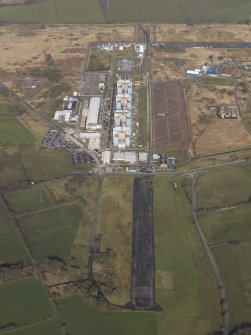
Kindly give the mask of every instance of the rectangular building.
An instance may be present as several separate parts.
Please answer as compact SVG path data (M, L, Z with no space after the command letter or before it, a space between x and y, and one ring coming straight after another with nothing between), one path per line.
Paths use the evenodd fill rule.
M98 124L99 118L100 109L101 99L100 97L94 97L90 99L90 101L87 118L86 127L87 129L94 130L102 128L100 127L102 126Z

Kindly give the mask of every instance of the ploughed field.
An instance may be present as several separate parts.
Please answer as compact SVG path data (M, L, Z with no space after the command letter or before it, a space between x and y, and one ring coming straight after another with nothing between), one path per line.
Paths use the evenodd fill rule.
M178 81L172 81L174 82L159 83L153 84L152 91L152 102L153 134L154 149L166 149L179 150L188 148L190 143L190 135L188 115L187 116L182 83Z

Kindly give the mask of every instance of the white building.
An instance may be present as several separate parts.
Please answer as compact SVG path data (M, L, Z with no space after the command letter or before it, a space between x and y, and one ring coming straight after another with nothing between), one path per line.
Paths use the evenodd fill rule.
M89 105L87 118L86 127L87 129L94 130L101 129L101 125L98 124L99 118L100 109L101 99L100 97L94 97L90 99L90 103Z
M64 110L62 111L56 111L53 119L59 122L70 122L71 118L71 115L72 111L70 110Z
M98 132L82 132L81 131L80 136L83 140L85 140L89 141L88 145L88 149L91 150L100 150L100 138L101 134Z

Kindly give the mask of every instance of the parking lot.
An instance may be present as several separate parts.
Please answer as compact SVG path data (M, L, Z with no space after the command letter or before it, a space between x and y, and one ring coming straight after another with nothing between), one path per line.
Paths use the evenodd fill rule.
M71 142L64 139L61 133L55 130L50 130L46 135L43 140L41 146L42 148L57 149L61 149L69 151L71 154L72 162L77 165L85 164L89 164L94 162L93 158L89 155L82 151L80 147L76 144Z

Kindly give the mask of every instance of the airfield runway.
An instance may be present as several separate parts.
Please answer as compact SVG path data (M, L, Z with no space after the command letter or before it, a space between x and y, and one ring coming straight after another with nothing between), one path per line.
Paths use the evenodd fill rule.
M154 236L153 231L154 227L153 208L153 197L152 180L149 178L135 178L134 183L133 217L133 239L132 262L132 295L131 306L136 309L143 309L147 310L155 308L154 294L155 296L154 269Z

